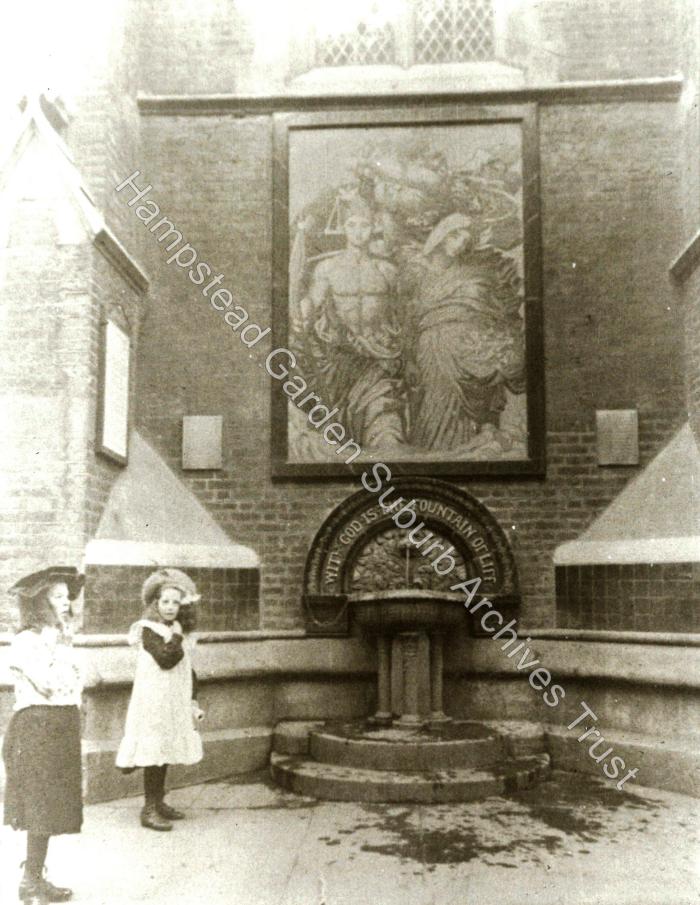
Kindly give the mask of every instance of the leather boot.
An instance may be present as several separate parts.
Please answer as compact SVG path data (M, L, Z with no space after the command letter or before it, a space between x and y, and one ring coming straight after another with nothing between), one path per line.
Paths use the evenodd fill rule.
M142 809L140 821L143 827L158 831L168 831L172 830L172 824L160 815L155 804L148 804Z
M185 819L185 813L169 805L164 800L160 800L156 806L157 811L160 816L171 821Z
M21 880L18 893L20 901L25 905L48 905L49 901L44 894L42 884L40 879L29 878L25 875Z
M32 880L25 875L20 882L18 894L20 901L25 902L35 902L37 896L47 903L57 903L69 901L74 894L70 888L58 887L53 884L44 877L37 880Z
M64 887L58 887L53 884L44 877L41 882L43 889L44 895L49 903L59 903L68 901L73 897L73 892L70 888Z

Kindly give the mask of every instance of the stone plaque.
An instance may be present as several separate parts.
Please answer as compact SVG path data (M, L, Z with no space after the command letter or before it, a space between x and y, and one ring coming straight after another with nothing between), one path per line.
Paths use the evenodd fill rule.
M638 412L634 409L629 410L597 410L596 417L598 456L598 465L639 465L638 432Z
M192 470L199 470L220 469L222 465L222 416L184 416L183 421L183 434L182 465L183 469Z

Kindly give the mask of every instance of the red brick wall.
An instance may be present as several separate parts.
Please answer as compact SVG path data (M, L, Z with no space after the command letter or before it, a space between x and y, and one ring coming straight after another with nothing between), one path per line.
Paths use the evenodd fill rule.
M76 563L82 558L85 542L92 536L118 468L95 456L95 426L100 322L108 313L124 326L127 317L137 335L140 303L134 290L92 245L88 236L77 244L62 244L53 210L77 212L52 156L40 158L36 167L34 145L20 161L16 175L21 186L20 199L12 211L5 269L0 287L3 322L0 332L0 385L11 401L12 428L3 440L9 468L5 469L0 516L2 523L2 555L0 559L0 630L12 626L14 607L3 591L22 573L45 565L47 559ZM88 24L89 38L80 44L80 84L72 83L65 92L71 121L62 134L93 201L126 247L138 256L135 244L142 235L111 191L117 175L129 169L138 157L139 117L135 99L138 55L136 4L120 0L97 12Z
M700 65L700 8L689 0L683 6L682 32L683 36L682 57L683 68L687 81L681 104L681 110L684 138L684 163L683 172L686 189L683 194L684 245L691 240L700 227L700 156L697 151L700 144L700 105L699 101ZM697 440L700 444L700 269L696 268L678 288L678 304L683 307L685 318L685 352L688 407L689 419Z
M524 595L523 624L553 625L554 616L552 552L555 546L578 535L637 471L595 465L594 408L639 407L642 458L645 464L683 418L682 325L665 269L680 238L674 212L679 199L675 106L665 103L550 107L541 112L541 131L548 472L546 481L462 481L463 486L489 506L513 540ZM235 540L253 546L262 557L262 624L285 628L301 624L299 596L306 552L314 534L332 507L359 485L350 483L273 484L270 479L269 379L182 272L164 264L164 250L149 236L146 254L153 278L151 307L143 329L139 369L139 419L153 441L177 468L182 414L224 414L224 470L185 478ZM147 118L143 119L144 175L154 186L152 197L232 289L259 324L270 324L271 200L270 122L267 118Z
M80 563L86 541L92 536L118 467L95 455L95 438L100 321L108 311L123 326L126 313L138 328L136 293L86 239L82 244L56 246L57 234L42 202L24 201L15 209L6 258L5 280L0 290L3 325L0 335L0 399L7 422L3 443L0 514L2 553L0 557L0 632L12 626L15 608L3 592L21 575L51 562Z
M231 93L238 89L239 75L250 67L254 48L252 37L244 19L230 0L198 0L196 7L188 0L140 0L141 39L142 43L140 79L140 89L152 93L178 94Z
M357 487L352 484L273 485L269 479L269 380L182 273L162 264L163 252L112 188L136 168L154 184L153 196L208 262L222 271L258 323L270 323L271 200L270 125L268 118L138 118L135 91L207 93L234 91L249 71L253 48L250 31L228 0L202 0L194 14L186 0L120 0L101 12L85 45L84 86L73 99L74 117L64 136L95 200L123 243L145 262L154 279L138 361L138 418L148 435L178 469L182 414L224 414L225 470L186 478L235 540L255 546L263 559L262 596L264 623L281 627L301 624L298 589L310 539L332 506ZM594 408L638 406L644 463L684 416L682 319L678 297L670 292L665 269L686 238L677 219L687 193L678 188L682 170L692 173L692 152L681 159L683 105L641 104L549 107L541 111L543 231L549 472L546 481L462 482L491 509L511 535L520 570L526 623L553 624L552 548L583 530L634 473L635 469L600 469L595 465ZM0 375L9 391L54 400L61 429L45 423L40 466L30 459L13 466L0 580L6 584L48 550L72 560L95 528L117 468L93 456L98 323L106 311L139 324L134 294L94 249L81 246L56 248L52 223L43 205L26 201L14 224L1 300L6 319L0 351ZM533 60L544 51L557 56L556 77L563 79L661 75L678 70L681 5L662 0L527 0L517 14L532 18L540 46L532 48ZM695 281L686 307L688 387L694 413L700 412L700 292ZM86 412L80 450L60 440L77 399ZM40 419L27 417L17 429L26 444ZM518 49L527 76L529 50ZM42 317L47 329L36 330L36 317Z
M4 251L4 279L0 288L0 306L3 323L0 332L0 380L3 423L0 583L0 630L7 625L4 590L23 573L42 566L48 550L57 561L75 562L82 555L86 462L85 437L88 425L90 371L82 350L90 343L89 314L91 303L88 289L91 249L83 245L55 246L57 236L45 205L36 199L20 200L12 213L8 247Z
M133 239L140 239L140 231L135 230L132 218L126 216L123 205L117 203L112 189L117 177L136 168L139 155L140 122L137 105L139 47L142 33L147 38L151 26L139 20L139 0L116 0L96 8L83 24L86 36L80 45L81 83L68 97L72 115L64 137L97 207L131 253L138 255Z
M208 568L188 567L187 573L194 582L202 598L195 608L195 629L200 632L255 630L259 628L259 597L258 570L253 568ZM153 566L87 565L84 595L84 632L92 634L114 633L122 634L127 632L131 624L142 616L141 589L145 580L153 571Z
M522 0L517 4L510 4L506 20L499 27L499 62L521 69L528 84L543 78L554 81L612 79L672 75L678 71L682 4L676 0ZM186 94L249 93L254 90L282 91L292 69L300 71L296 59L288 64L273 57L257 65L254 29L248 17L231 0L198 0L196 11L188 0L141 0L141 29L142 53L140 89L152 94ZM270 43L283 27L271 12L265 40Z
M679 298L685 303L685 352L687 368L687 390L689 419L697 441L700 446L700 267L692 275L679 293Z
M531 2L526 7L529 13L539 18L540 35L558 59L558 74L561 81L572 80L618 79L670 75L677 73L680 35L679 20L682 4L674 0L547 0L542 3Z
M680 220L679 113L675 104L630 103L622 105L544 107L540 116L546 348L548 374L547 407L550 426L557 428L580 423L582 411L587 425L593 408L639 407L642 417L663 412L669 399L678 399L683 378L682 343L682 317L668 274L668 266L682 244L683 230Z

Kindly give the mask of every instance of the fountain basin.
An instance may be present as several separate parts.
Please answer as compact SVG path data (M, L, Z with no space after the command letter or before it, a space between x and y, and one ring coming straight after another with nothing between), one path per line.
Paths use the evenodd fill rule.
M393 590L364 592L351 595L349 599L355 619L359 625L371 632L389 633L412 632L434 632L457 626L464 621L464 596L455 592L414 589L395 589Z
M378 658L377 687L377 709L373 718L376 723L384 725L392 722L396 726L409 729L427 722L436 724L447 720L442 704L443 664L443 636L464 621L464 598L455 592L406 588L355 593L348 597L355 621L376 639ZM419 646L421 637L429 639L430 655L428 687L430 700L429 713L419 712L419 688L420 683ZM391 692L392 650L397 644L401 663L403 689L400 696Z

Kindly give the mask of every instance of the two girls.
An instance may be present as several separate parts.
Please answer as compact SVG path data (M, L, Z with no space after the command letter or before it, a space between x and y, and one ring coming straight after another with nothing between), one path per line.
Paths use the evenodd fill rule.
M145 805L141 812L141 825L152 830L167 831L172 829L172 821L184 818L184 814L168 805L164 800L166 771L169 764L194 764L202 760L202 742L194 723L202 715L194 698L196 684L190 660L191 642L189 635L194 623L192 607L199 598L194 585L187 575L177 569L163 568L149 576L142 587L143 616L130 629L130 643L139 647L134 683L126 720L125 731L116 760L116 765L126 773L142 766L144 770Z
M49 902L65 902L73 896L70 889L53 886L43 875L50 836L80 832L82 823L80 712L82 681L72 647L71 605L81 593L83 578L75 568L55 566L30 574L17 582L10 591L18 597L21 627L11 646L10 665L14 678L15 698L14 712L4 740L3 751L7 777L4 807L4 822L27 833L26 860L18 897L26 905L45 905Z

